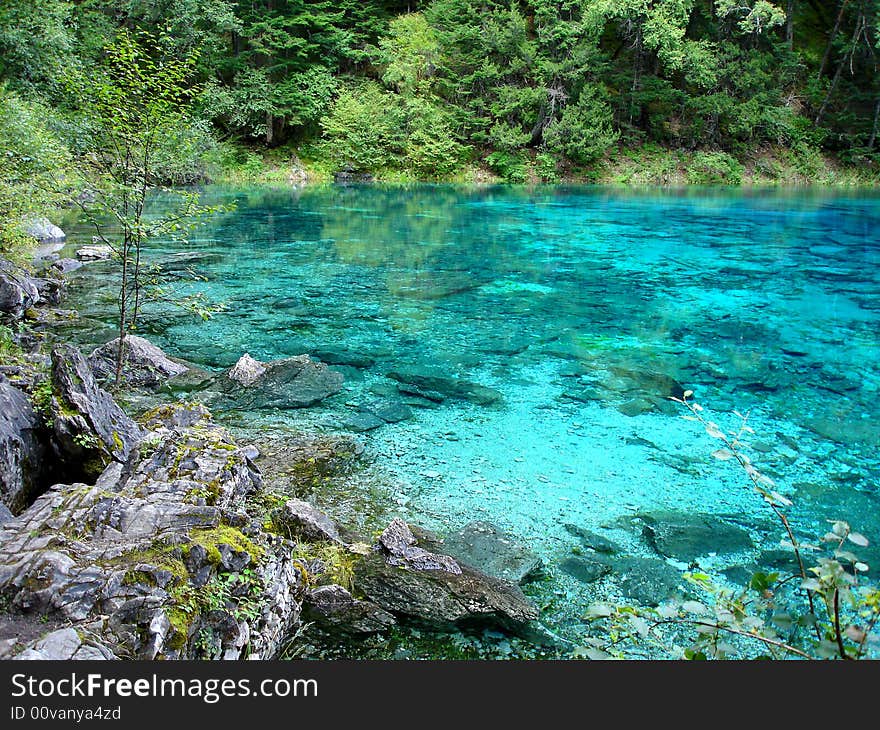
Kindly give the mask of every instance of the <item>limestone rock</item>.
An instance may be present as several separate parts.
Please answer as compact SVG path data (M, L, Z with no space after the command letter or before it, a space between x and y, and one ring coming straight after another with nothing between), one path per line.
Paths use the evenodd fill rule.
M109 245L86 245L79 248L76 252L77 258L81 261L93 261L110 259L113 255L113 251Z
M464 528L448 536L443 542L444 551L461 562L476 568L491 576L516 583L522 584L537 577L543 566L541 558L534 554L523 544L491 523L480 521L476 521L467 524Z
M48 476L47 451L45 437L39 418L26 395L12 386L4 377L0 376L0 501L13 512L20 512L35 499Z
M325 364L303 355L261 364L246 354L226 374L226 396L238 407L249 409L267 409L271 408L290 409L309 407L341 391L344 378L341 374L329 369Z
M125 339L123 353L123 379L127 387L155 389L171 378L189 371L188 367L171 359L159 348L144 338L129 334ZM87 361L99 380L109 381L115 378L116 363L119 347L119 337L93 350Z
M61 459L66 462L79 461L83 463L97 458L106 462L112 459L123 463L144 434L141 428L123 412L108 393L99 387L86 360L76 348L69 345L59 345L52 350L53 414L53 444Z
M328 516L307 502L297 499L290 499L284 505L283 509L275 517L276 521L288 529L292 535L297 535L307 540L314 541L342 542L336 524Z
M355 599L347 589L337 585L327 585L313 589L306 596L303 606L303 617L307 620L315 623L324 630L336 634L363 635L383 632L395 625L396 621L393 615L371 602Z
M466 565L459 565L451 557L432 553L419 546L413 532L403 520L394 519L382 534L373 549L355 565L355 583L366 598L392 613L414 623L442 630L491 627L522 632L537 616L537 612L515 584L489 576Z
M38 289L33 279L4 259L0 259L0 313L5 314L15 320L19 320L23 318L26 311L39 301L40 297Z
M40 241L60 241L65 239L66 235L61 228L51 223L49 219L44 217L35 217L24 221L22 227L25 234Z

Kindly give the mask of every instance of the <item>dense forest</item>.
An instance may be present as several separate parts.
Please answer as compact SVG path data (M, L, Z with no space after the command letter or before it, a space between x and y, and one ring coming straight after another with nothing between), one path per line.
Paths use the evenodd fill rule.
M0 145L4 152L0 206L8 215L17 199L37 200L47 180L106 145L105 124L141 93L137 84L174 86L175 114L166 115L153 155L156 181L176 184L259 175L268 168L301 168L317 179L343 167L388 180L499 180L513 183L566 180L666 183L813 182L870 182L876 177L880 91L877 68L879 1L870 0L501 0L3 0L0 4ZM86 88L121 66L119 44L125 38L134 76L98 104Z

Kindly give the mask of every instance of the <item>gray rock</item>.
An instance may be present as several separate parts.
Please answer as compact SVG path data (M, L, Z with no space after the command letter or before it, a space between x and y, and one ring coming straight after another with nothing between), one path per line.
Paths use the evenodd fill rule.
M360 369L367 369L371 367L375 364L375 360L371 356L345 349L332 350L330 349L318 349L310 351L309 355L329 365L338 365L347 366Z
M290 409L309 407L341 391L344 378L341 374L330 369L324 364L304 355L265 363L254 360L248 356L242 358L226 375L224 389L227 397L238 407L250 409L267 409L271 408Z
M607 559L603 557L579 556L568 556L560 562L560 567L562 571L580 581L584 583L591 583L612 572L612 568Z
M389 400L378 400L363 404L357 407L360 411L380 419L387 423L397 423L411 418L413 414L411 409L402 402Z
M27 396L11 385L4 377L0 376L0 501L13 512L19 512L27 507L38 495L48 477L47 453L44 429Z
M307 502L296 499L290 499L285 503L283 509L275 516L276 522L288 529L292 535L298 536L311 541L320 541L341 542L340 534L336 525L328 516Z
M51 223L48 218L42 217L36 217L25 220L21 226L25 234L40 241L63 241L67 236L61 228Z
M732 553L750 549L754 546L748 532L709 514L679 512L667 510L658 510L637 515L644 524L643 533L646 539L657 552L664 556L687 562L710 553Z
M189 371L188 367L171 359L159 348L144 338L132 335L125 337L123 352L123 380L127 387L155 389L171 378ZM89 356L88 363L99 380L108 381L115 379L117 357L119 348L119 337L95 349Z
M359 413L349 417L343 422L343 429L356 432L366 432L384 426L386 422L380 418L368 413Z
M383 550L391 564L424 571L439 570L455 574L461 574L461 568L454 559L449 556L431 552L419 546L417 539L406 522L399 518L395 518L378 538L377 548Z
M387 377L405 386L411 386L410 390L402 387L401 392L405 392L435 400L440 396L440 400L447 398L467 401L480 405L488 405L496 403L503 399L502 394L497 390L463 379L452 377L442 371L422 368L410 368L388 372Z
M55 486L15 520L0 527L0 593L11 598L11 610L32 616L49 613L84 629L80 636L99 636L99 644L89 640L77 649L73 634L59 635L49 644L53 655L75 658L113 658L113 654L146 659L217 658L273 658L297 628L305 588L289 542L256 529L247 534L254 545L254 555L236 545L246 538L229 533L235 512L262 480L226 432L197 412L195 418L167 412L153 415L152 447L144 453L134 451L128 464L111 463L93 486L78 484ZM236 615L233 605L239 595L233 587L226 609L199 604L181 612L173 589L210 584L214 572L241 576L244 582L230 581L248 592L248 619ZM48 646L34 644L21 658L41 658ZM178 428L177 423L195 424Z
M228 372L227 376L230 380L243 386L250 386L262 375L266 372L266 368L265 364L251 357L249 353L245 353Z
M83 262L70 258L60 258L52 264L53 268L57 269L60 273L65 274L71 273L79 269L83 266Z
M395 625L396 621L393 615L371 602L355 599L347 589L337 585L327 585L313 589L306 596L303 606L303 618L316 624L321 628L334 634L355 635L365 635L383 632Z
M564 525L564 529L570 534L578 538L584 547L600 553L612 554L620 552L620 547L614 542L600 535L585 528L568 523Z
M682 579L681 572L661 560L629 556L615 559L612 565L612 573L619 578L621 590L624 596L643 605L656 606L668 598L682 594Z
M40 297L39 291L33 279L4 259L0 259L0 313L5 314L15 320L22 319L26 311L39 301Z
M481 521L476 521L468 524L459 531L448 536L443 542L443 549L445 553L491 576L516 583L522 584L534 579L540 574L543 566L542 560L519 541L490 523Z
M17 660L71 660L81 647L83 642L75 629L71 628L66 628L51 632L28 649L13 658Z
M516 585L483 574L467 566L462 566L459 573L440 569L424 569L392 562L380 551L371 553L355 565L355 583L366 598L391 613L416 624L439 630L495 628L517 632L525 631L538 614Z
M88 245L80 247L76 252L76 255L79 260L84 262L110 259L113 255L113 251L111 247L107 245Z
M144 434L143 430L123 412L108 393L99 387L86 360L77 349L69 345L59 345L52 350L53 414L53 445L62 461L84 464L97 459L106 463L110 460L124 462Z
M13 520L14 516L4 502L0 502L0 525L2 525Z

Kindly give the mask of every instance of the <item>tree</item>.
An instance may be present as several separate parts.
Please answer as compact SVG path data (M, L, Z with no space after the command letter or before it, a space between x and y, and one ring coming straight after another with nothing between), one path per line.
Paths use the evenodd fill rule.
M120 31L113 43L106 47L101 64L86 78L77 78L70 88L81 118L89 128L88 146L81 158L83 179L88 194L78 196L75 201L96 231L96 239L111 248L122 269L118 299L118 336L116 382L121 382L126 335L136 329L144 297L145 272L143 256L145 243L152 238L181 235L212 209L200 206L198 194L179 190L166 190L174 200L160 216L147 216L147 205L151 191L157 182L157 148L164 132L180 123L194 90L189 83L196 60L195 53L179 58L172 51L169 36L154 37L146 32Z

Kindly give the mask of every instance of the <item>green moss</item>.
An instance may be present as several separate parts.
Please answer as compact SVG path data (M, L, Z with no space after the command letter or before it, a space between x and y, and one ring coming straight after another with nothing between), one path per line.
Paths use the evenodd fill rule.
M215 565L221 562L219 546L225 544L237 551L243 551L248 553L254 562L259 562L263 553L263 549L254 543L238 529L227 525L221 525L216 528L193 530L190 536L192 541L191 545L201 545L207 552L209 561Z
M332 543L298 543L292 554L292 559L302 567L309 583L314 583L319 585L334 584L345 587L352 592L354 588L354 571L358 556L343 545ZM309 574L306 569L306 564L318 559L324 566L324 572L319 575Z
M189 632L192 620L189 614L182 609L177 607L169 607L165 609L165 613L171 625L171 632L166 645L173 650L180 650L185 646L189 636Z
M144 584L152 587L156 586L156 581L154 576L150 573L146 571L136 570L127 570L122 581L122 585L129 585Z

